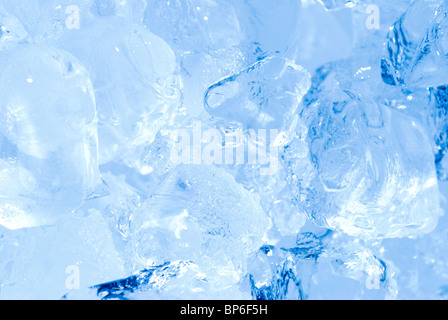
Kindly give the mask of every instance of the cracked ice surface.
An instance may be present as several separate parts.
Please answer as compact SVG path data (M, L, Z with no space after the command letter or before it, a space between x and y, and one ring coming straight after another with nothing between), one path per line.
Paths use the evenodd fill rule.
M0 239L0 299L399 299L448 299L447 201L448 181L448 46L448 9L444 0L395 0L189 0L0 0Z

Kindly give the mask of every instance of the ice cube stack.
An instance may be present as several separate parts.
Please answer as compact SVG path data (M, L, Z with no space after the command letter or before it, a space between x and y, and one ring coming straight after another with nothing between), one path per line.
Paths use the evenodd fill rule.
M0 299L394 299L448 299L447 198L448 184L448 6L441 0L387 1L265 0L0 0Z

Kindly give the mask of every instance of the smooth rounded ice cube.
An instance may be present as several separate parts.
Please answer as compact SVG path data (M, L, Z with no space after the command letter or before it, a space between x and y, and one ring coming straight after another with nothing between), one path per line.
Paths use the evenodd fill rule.
M246 255L260 246L264 235L270 224L262 209L256 196L246 190L234 180L234 178L223 169L207 165L181 165L170 172L151 196L133 215L131 223L131 242L135 257L144 267L161 264L165 262L178 260L191 261L203 267L204 272L226 268L237 271L243 266Z
M85 69L76 58L62 50L35 45L22 45L11 50L0 53L4 62L0 68L0 89L2 98L0 100L0 140L2 153L0 157L1 172L0 177L0 191L2 195L0 203L0 224L12 229L42 225L52 223L59 217L72 211L82 204L93 191L99 179L99 171L97 161L97 123L92 85Z
M151 143L160 129L169 123L174 112L179 105L179 84L175 75L175 59L173 51L164 41L145 28L130 23L118 17L103 17L87 28L83 28L72 33L68 33L58 41L59 45L79 58L89 71L91 75L96 98L99 126L98 130L99 140L100 163L103 164L116 159L128 156L134 158L135 148Z
M362 238L383 238L404 237L427 233L435 228L440 214L438 185L432 146L424 129L418 121L399 112L369 100L364 100L349 91L338 92L332 85L333 91L321 92L317 101L312 101L304 110L302 116L308 127L309 159L313 169L304 165L303 158L293 159L290 164L297 203L307 211L311 219L320 225Z

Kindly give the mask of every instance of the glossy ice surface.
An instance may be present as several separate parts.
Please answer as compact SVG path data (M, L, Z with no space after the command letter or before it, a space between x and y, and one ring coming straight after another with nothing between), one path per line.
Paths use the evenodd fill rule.
M0 299L340 299L448 299L447 183L448 177L448 6L442 0L63 0L0 0Z

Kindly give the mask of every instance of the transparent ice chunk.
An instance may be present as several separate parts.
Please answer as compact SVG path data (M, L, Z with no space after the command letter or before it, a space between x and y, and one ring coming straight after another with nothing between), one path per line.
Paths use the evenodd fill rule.
M312 277L314 285L309 291L309 299L314 300L340 299L341 300L393 300L397 298L397 270L394 265L390 261L379 258L378 253L357 239L348 237L337 233L329 233L322 240L325 244L325 248L318 258Z
M254 254L250 258L248 274L246 280L250 286L253 300L306 300L309 293L309 283L316 265L316 260L322 252L324 246L320 240L313 233L304 233L297 236L296 246L289 248L279 248L274 246L266 245L262 247Z
M0 226L0 250L2 259L0 261L0 299L5 300L15 299L22 300L33 300L60 299L65 293L76 293L82 288L120 278L125 276L121 259L114 247L110 231L99 211L91 209L90 213L79 212L75 215L60 221L56 225L16 230L7 230Z
M91 82L85 69L76 58L62 50L33 45L23 45L1 53L4 64L0 67L2 95L0 102L0 111L2 115L0 122L0 144L2 148L0 186L2 197L0 208L0 220L2 225L14 229L54 223L58 218L78 208L93 191L99 180L99 172L97 160L97 122L94 96Z
M295 260L292 255L287 254L281 250L279 250L272 246L263 246L256 255L254 261L250 261L250 265L253 269L248 276L248 281L250 285L253 299L256 300L304 300L304 294L301 282L296 270Z
M306 224L308 218L305 212L297 207L293 201L294 197L288 185L284 169L283 171L280 162L276 164L279 168L275 174L260 175L263 166L257 165L249 165L235 166L227 169L244 188L260 195L260 204L267 216L271 219L272 225L268 233L269 239L280 239L284 237L293 236L300 232L301 228ZM269 164L272 168L275 164Z
M431 22L417 50L416 54L413 58L409 72L407 84L412 87L418 86L421 87L437 87L448 83L448 58L448 48L447 44L448 36L448 20L447 15L448 11L448 7L446 3L442 2L435 12L435 16Z
M303 157L290 160L291 184L295 188L296 201L318 224L362 238L403 237L430 232L435 228L440 214L437 179L432 148L424 127L416 120L408 116L369 99L364 99L352 92L339 90L333 74L320 80L321 84L305 99L306 105L302 113L302 118L308 126L309 161L314 169L309 172L310 166Z
M15 16L22 24L24 28L29 35L29 40L35 43L39 43L43 41L54 41L66 33L74 33L83 28L89 28L92 23L96 20L113 16L119 16L133 22L138 23L142 21L143 14L138 12L144 8L144 0L124 1L114 0L24 0L20 2L12 0L2 0L1 3L7 12Z
M0 0L0 285L0 299L196 299L447 299L446 215L441 215L439 201L446 210L447 126L446 2L439 0L278 0L274 5L271 0Z
M227 76L234 74L268 55L286 51L296 32L300 9L300 1L288 0L282 0L274 7L267 1L250 1L196 0L163 2L150 0L145 15L144 24L152 31L166 41L174 50L178 58L184 86L184 106L192 116L200 116L203 106L197 102L203 98L205 90L212 84Z
M191 261L199 265L207 275L209 270L216 270L225 266L238 272L244 265L245 256L261 245L264 234L269 226L269 222L262 209L256 196L246 191L243 187L236 183L232 176L222 169L206 165L181 165L169 172L148 200L134 213L131 223L131 246L136 258L144 267L163 264L168 261Z
M241 286L249 286L254 300L294 300L301 299L305 300L348 299L395 299L397 295L396 269L392 263L378 258L372 250L357 241L341 234L330 232L325 233L319 237L310 232L305 232L298 235L296 245L282 246L266 245L250 257L249 272Z
M154 0L150 0L146 9L143 24L168 43L175 52L183 82L183 105L191 116L196 117L202 113L202 101L206 88L211 84L233 72L241 65L243 58L241 51L238 47L243 38L236 12L232 5L227 1L217 0L208 1L203 0L173 1L166 2Z
M300 66L284 58L274 57L264 59L234 75L225 78L209 87L205 95L205 108L210 115L218 119L227 121L231 123L240 122L244 130L251 129L277 129L280 135L286 136L302 99L310 86L310 74Z
M82 28L74 33L68 33L58 41L59 45L78 57L86 66L90 70L97 103L99 140L100 163L103 164L116 159L131 157L130 164L138 147L151 143L160 129L168 124L174 112L179 105L179 84L174 74L175 66L175 59L173 51L164 41L143 27L127 23L127 21L117 17L105 17L95 22L90 28Z
M404 85L414 87L423 87L443 85L448 81L448 79L443 78L444 71L439 69L447 63L442 61L434 62L436 52L434 52L435 46L442 50L439 44L443 41L444 15L444 6L439 7L440 1L436 0L429 1L419 0L412 3L405 13L394 24L391 28L387 37L382 62L382 75L383 79L387 84L394 85ZM432 80L423 74L428 71ZM433 69L437 63L437 70Z

